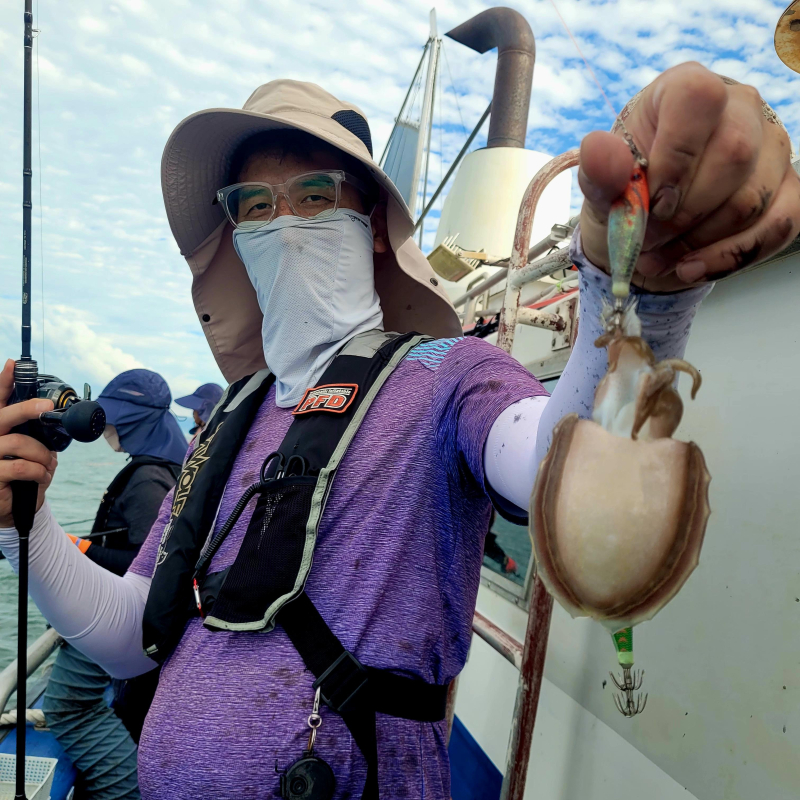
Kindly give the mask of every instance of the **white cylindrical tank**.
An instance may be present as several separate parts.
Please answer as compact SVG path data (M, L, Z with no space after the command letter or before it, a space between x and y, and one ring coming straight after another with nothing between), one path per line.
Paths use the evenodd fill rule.
M521 200L530 181L539 169L551 159L550 155L526 149L497 147L477 150L467 155L461 164L443 206L435 240L434 248L447 237L457 234L456 244L467 250L482 250L493 256L510 257ZM535 243L547 235L554 224L567 222L570 215L572 175L567 170L555 178L545 190L534 219L531 241ZM468 276L458 283L470 281Z

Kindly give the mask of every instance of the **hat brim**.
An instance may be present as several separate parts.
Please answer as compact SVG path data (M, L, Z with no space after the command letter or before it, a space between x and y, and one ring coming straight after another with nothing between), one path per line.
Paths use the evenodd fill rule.
M411 235L415 225L399 190L370 157L366 145L331 118L308 111L297 111L291 121L266 113L234 109L213 109L193 114L178 125L166 145L162 161L162 187L168 220L177 244L194 274L192 291L195 309L221 372L230 383L265 367L260 330L263 319L254 290L242 263L232 245L232 230L219 204L213 203L217 191L228 182L232 157L239 145L255 134L272 130L299 130L310 134L358 160L375 179L387 199L387 221L390 252L375 255L375 286L381 301L385 329L402 333L413 331L437 337L459 336L463 331L450 299Z
M166 211L171 228L182 255L188 256L209 237L224 219L222 207L214 203L216 192L228 183L232 157L239 146L253 135L276 130L300 130L310 134L355 158L363 165L376 182L399 207L407 227L406 237L413 231L413 220L402 196L386 173L347 140L330 130L320 130L319 125L286 122L276 116L243 110L218 108L198 112L185 119L175 130L166 145L162 160L162 181Z
M179 398L174 401L176 404L189 409L198 411L208 404L209 400L204 400L193 395L183 397Z

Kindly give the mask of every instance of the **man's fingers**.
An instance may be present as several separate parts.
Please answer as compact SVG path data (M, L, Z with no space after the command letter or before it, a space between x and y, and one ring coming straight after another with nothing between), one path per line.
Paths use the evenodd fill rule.
M14 388L14 361L8 358L0 374L0 408L4 408Z
M727 88L720 78L697 63L687 63L666 72L651 85L651 94L647 92L631 114L653 114L656 132L648 157L649 165L648 174L651 196L651 215L662 222L671 220L682 204L700 164L707 145L722 120L727 101Z
M38 400L34 399L11 405L4 408L0 409L0 436L7 434L15 427L29 420L35 419L42 413L53 409L53 403L48 400Z
M31 481L43 485L47 485L51 482L53 475L53 471L49 470L40 463L18 459L16 460L0 460L0 484L7 484L13 481Z
M742 85L730 87L730 97L722 116L719 126L710 139L680 206L668 224L676 232L694 229L707 217L723 205L742 188L760 167L760 172L755 182L764 185L772 195L780 186L786 167L785 163L776 159L772 151L761 147L766 121L762 113L760 95L751 87ZM754 207L747 208L747 216L756 211L761 203L760 199ZM781 132L777 125L767 126ZM731 228L726 235L738 232ZM750 216L749 223L755 222L755 217ZM766 157L760 159L760 152Z
M611 203L622 194L630 179L634 163L630 150L623 140L613 134L602 132L592 132L583 139L578 177L584 200L581 212L581 227L584 249L587 258L601 268L608 265L607 240L607 221Z
M696 250L743 231L755 224L765 215L775 199L787 172L791 169L788 159L776 158L773 148L763 147L755 168L750 176L725 203L706 219L687 233L683 238L687 245L676 257L682 258L688 250ZM781 139L787 151L789 146L788 138L783 130L777 126L765 122L765 137ZM725 169L719 169L720 177L725 173Z
M686 283L717 279L764 259L786 247L800 233L800 180L795 172L789 170L770 208L757 224L742 232L685 256L677 266L677 276Z
M632 154L626 143L618 137L606 132L597 131L589 134L582 140L580 151L580 162L578 176L579 183L585 199L585 203L590 209L595 220L602 225L606 222L611 204L623 193L630 179L634 163Z
M45 445L31 437L20 434L10 434L0 437L0 459L10 456L25 460L39 463L51 471L55 469L57 463L56 459Z

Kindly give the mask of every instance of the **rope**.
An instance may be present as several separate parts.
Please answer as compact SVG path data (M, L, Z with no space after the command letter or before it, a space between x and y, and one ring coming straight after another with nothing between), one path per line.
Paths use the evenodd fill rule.
M41 709L26 709L26 719L28 723L33 723L36 730L48 730L44 714ZM17 722L17 709L12 709L0 714L0 727L15 726Z

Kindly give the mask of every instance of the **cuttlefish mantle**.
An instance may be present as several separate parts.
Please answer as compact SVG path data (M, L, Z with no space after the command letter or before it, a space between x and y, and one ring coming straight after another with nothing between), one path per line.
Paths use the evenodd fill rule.
M607 331L595 344L607 348L609 368L596 390L592 420L579 419L576 413L564 417L556 426L551 447L540 466L530 505L531 534L539 573L548 590L573 617L591 616L613 632L651 618L677 594L697 564L709 515L708 492L710 476L698 445L671 438L681 419L683 404L674 386L677 372L686 372L693 378L692 398L702 383L698 371L686 362L675 358L657 362L651 348L641 337L641 327L633 305L615 320L613 309L606 310Z

